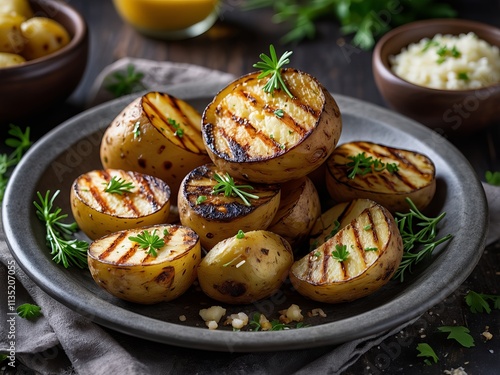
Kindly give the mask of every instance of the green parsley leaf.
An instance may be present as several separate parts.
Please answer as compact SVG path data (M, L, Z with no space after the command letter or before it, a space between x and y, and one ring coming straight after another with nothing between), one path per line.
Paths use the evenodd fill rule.
M478 293L470 290L465 297L466 304L468 305L472 313L480 313L485 312L489 314L491 312L491 308L489 302L489 301L493 302L493 307L496 309L500 309L500 295L494 295Z
M469 76L468 76L467 72L458 72L457 75L457 79L466 81L469 80Z
M270 78L264 86L264 91L272 94L276 90L283 90L291 98L293 98L293 94L289 90L284 81L281 75L281 71L282 67L290 62L289 57L293 52L287 51L278 59L276 53L274 46L271 43L270 48L270 57L263 53L260 54L261 60L252 66L263 71L258 75L258 79L264 78L270 75Z
M175 129L174 134L174 135L180 137L178 138L182 138L184 134L184 130L181 128L181 124L174 120L176 119L169 118L167 120L168 124L169 124Z
M116 98L119 97L146 89L146 87L142 81L144 77L144 73L135 71L135 66L131 64L127 66L126 71L117 71L113 73L109 76L105 78L105 89L114 95Z
M17 314L21 317L27 319L31 319L36 318L42 315L41 311L41 307L37 305L28 303L24 303L26 304L19 305L16 310Z
M475 346L473 337L468 333L470 333L469 329L463 326L442 326L438 328L439 332L448 333L450 334L446 337L449 339L455 339L458 343L467 348Z
M157 230L156 229L151 233L146 230L142 231L139 235L135 236L128 236L129 240L138 243L142 249L148 250L147 254L151 255L154 257L158 256L156 251L165 245L165 241L156 234Z
M349 252L346 245L336 244L335 246L335 250L333 250L331 254L333 258L340 262L341 262L345 261L348 257L349 256Z
M423 357L430 358L434 360L434 364L438 362L438 358L436 354L430 345L426 343L420 343L417 345L417 349L420 353L416 356L419 357ZM429 362L425 362L429 364L430 364L430 360Z
M237 239L243 239L245 237L245 233L241 230L238 230L238 232L236 236Z
M486 171L485 176L486 182L489 184L497 186L500 186L500 172L498 172Z

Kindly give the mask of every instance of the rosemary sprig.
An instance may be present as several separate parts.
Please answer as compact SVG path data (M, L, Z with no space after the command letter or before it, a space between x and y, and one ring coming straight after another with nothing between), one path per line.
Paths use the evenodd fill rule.
M116 97L120 97L129 94L146 89L146 87L141 80L144 78L144 73L136 71L134 65L131 64L127 66L126 71L117 71L113 73L105 79L105 88Z
M246 206L252 206L248 199L259 199L259 196L249 193L242 189L248 189L253 190L254 188L250 185L237 185L232 177L226 172L225 174L221 176L218 173L214 173L214 178L218 183L212 188L212 194L216 194L223 193L227 197L239 197L243 201Z
M136 236L130 236L128 239L139 244L141 248L147 250L147 254L151 255L154 257L158 256L156 251L165 245L165 241L156 234L157 230L156 229L151 233L146 230L142 231L141 233Z
M30 139L30 129L28 126L24 133L19 126L11 124L8 133L12 138L5 139L5 144L10 147L14 148L13 152L9 154L0 154L0 204L3 200L9 177L7 174L14 166L18 164L27 149L31 146L32 142Z
M54 208L54 201L60 191L58 189L50 198L50 191L46 192L44 197L40 192L36 192L40 202L33 202L37 210L36 213L39 219L46 224L46 238L47 244L51 249L52 259L58 264L62 263L65 269L73 265L83 269L87 266L87 252L89 244L85 241L72 238L72 236L78 229L76 222L69 224L61 222L69 215L62 213L60 208Z
M271 44L269 48L270 50L270 57L263 53L262 52L259 56L261 60L253 65L253 67L262 70L257 79L261 79L271 74L270 78L263 88L265 92L273 94L274 90L284 90L289 97L293 98L293 94L289 90L284 81L281 75L281 70L284 65L289 64L290 61L289 56L294 52L286 51L278 60L274 46Z
M410 198L407 198L406 201L410 207L409 213L396 213L396 221L403 240L403 258L393 278L399 278L402 283L406 272L411 272L413 267L421 261L432 254L433 251L437 246L450 240L453 236L449 234L436 240L438 231L437 226L441 220L446 216L445 212L434 218L428 217L421 213ZM419 250L415 251L416 247Z
M345 164L349 168L348 171L349 171L348 178L354 179L357 174L362 176L372 172L380 172L385 169L390 173L394 173L398 171L399 167L396 163L384 163L379 159L375 159L371 156L367 157L365 153L363 152L353 156L347 156L352 161Z
M103 183L105 186L104 191L108 193L114 194L123 195L123 193L131 193L134 188L135 187L132 182L128 181L128 182L124 179L114 176L113 176L111 180L107 183Z

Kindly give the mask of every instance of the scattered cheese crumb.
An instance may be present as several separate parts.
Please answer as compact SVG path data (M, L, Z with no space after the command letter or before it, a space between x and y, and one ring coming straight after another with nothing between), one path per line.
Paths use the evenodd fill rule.
M279 318L279 322L287 324L293 321L299 322L303 321L303 315L301 314L301 310L298 305L294 304L292 304L288 309L279 311L281 315Z
M186 321L186 316L184 315L180 315L179 318L179 320L183 322Z
M243 312L239 312L238 314L232 314L225 319L224 325L232 325L232 327L236 329L240 329L247 325L248 323L248 315Z
M320 316L324 318L327 317L326 313L320 308L314 308L316 309L312 309L308 314L309 317Z
M467 372L463 369L465 368L460 367L456 369L446 370L444 372L445 374L450 375L467 375Z
M201 309L199 312L200 317L206 322L209 329L213 329L217 328L217 324L220 320L226 313L226 309L221 307L222 306L212 306L209 308L205 309ZM214 322L216 327L212 328L214 326Z
M487 341L492 339L493 337L493 336L490 332L486 331L485 330L482 334L482 335Z
M264 314L260 314L259 321L260 326L262 331L267 331L272 329L272 325Z
M207 326L210 330L216 330L218 327L218 325L216 321L212 320L211 321L207 321L205 322Z

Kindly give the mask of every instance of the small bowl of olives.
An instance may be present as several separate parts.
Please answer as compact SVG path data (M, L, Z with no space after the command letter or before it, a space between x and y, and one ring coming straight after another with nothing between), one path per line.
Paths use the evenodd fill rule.
M55 0L2 0L0 7L0 92L0 124L8 123L46 111L63 102L77 87L84 73L87 63L89 39L87 25L82 16L71 5Z

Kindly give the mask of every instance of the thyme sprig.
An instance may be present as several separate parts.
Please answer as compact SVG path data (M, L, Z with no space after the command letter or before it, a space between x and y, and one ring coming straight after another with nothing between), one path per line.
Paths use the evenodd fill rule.
M445 211L434 218L425 216L422 212L420 212L411 199L407 197L406 201L410 207L409 213L396 213L396 221L403 240L403 255L402 260L397 270L394 275L394 278L399 278L402 283L406 272L411 272L413 267L424 259L430 256L437 246L450 240L453 236L449 234L438 239L436 239L438 232L437 226L446 215Z
M8 134L13 137L5 139L5 144L10 147L14 148L13 152L9 154L0 154L0 203L2 203L8 181L8 172L20 162L21 158L32 143L30 139L30 129L28 126L24 132L17 125L10 124L10 128Z
M105 186L104 191L108 193L114 194L123 195L123 193L130 193L135 187L132 182L126 180L119 177L113 176L111 180L107 183L103 183Z
M375 159L371 156L366 156L365 152L361 152L356 155L346 157L352 161L346 164L349 172L347 177L350 179L354 179L357 174L363 176L369 173L376 172L380 172L386 170L390 173L396 173L399 169L397 163L383 163L381 159Z
M165 245L165 241L156 234L157 230L155 229L151 234L148 230L144 230L136 236L129 236L129 240L130 240L139 244L141 248L147 250L147 254L156 257L157 255L157 250Z
M59 207L54 208L54 201L60 192L58 189L50 198L50 191L46 192L45 197L38 191L37 195L40 202L33 202L37 210L36 213L38 218L45 223L46 231L46 238L47 244L51 249L52 259L58 264L62 263L65 268L72 266L76 266L83 269L87 267L87 252L89 245L86 241L76 239L71 236L78 230L78 226L76 222L68 223L61 222L69 216L63 213Z
M113 73L105 79L105 86L106 90L113 94L116 98L139 91L147 89L142 81L144 77L144 73L135 70L135 65L129 64L124 71L117 71Z
M218 183L212 188L212 194L216 194L223 193L227 197L239 197L243 202L247 206L252 206L248 199L259 199L259 196L249 193L242 189L248 189L253 190L254 188L250 185L237 185L232 177L226 172L225 174L221 176L217 173L214 173L214 178Z
M271 44L269 48L270 50L270 57L263 53L262 52L259 56L261 60L253 65L253 67L262 70L257 79L261 79L270 75L272 75L263 88L265 92L272 94L275 90L284 90L290 98L294 97L286 85L281 74L281 70L283 66L290 63L289 56L294 52L287 51L278 59L274 46Z

